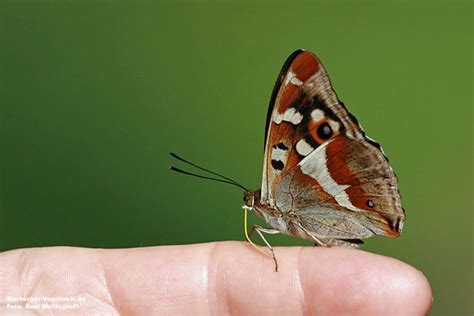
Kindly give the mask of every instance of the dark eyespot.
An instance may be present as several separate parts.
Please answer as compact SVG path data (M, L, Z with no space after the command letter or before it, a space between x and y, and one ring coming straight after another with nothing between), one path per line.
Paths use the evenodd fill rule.
M271 159L273 160L271 160L272 167L276 170L282 170L284 167L284 165L282 161L278 160Z
M325 122L318 127L317 132L318 136L322 139L325 140L329 139L332 135L333 133L332 129L328 123L326 122Z
M289 148L283 143L279 143L277 146L278 148L284 150L288 150Z
M375 206L375 203L371 200L370 199L366 201L366 203L367 207L372 208Z

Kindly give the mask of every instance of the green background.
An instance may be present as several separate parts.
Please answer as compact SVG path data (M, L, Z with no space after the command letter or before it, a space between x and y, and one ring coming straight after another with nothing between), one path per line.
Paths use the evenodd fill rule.
M186 177L169 171L169 166L174 163L167 153L173 151L232 177L253 188L260 186L264 129L269 96L282 63L293 50L302 47L317 53L325 65L339 96L362 123L368 134L382 144L398 176L407 219L402 237L398 239L373 238L366 242L366 250L398 258L422 270L430 281L434 291L433 315L467 315L473 312L472 166L473 6L468 2L420 3L406 2L383 4L320 1L316 3L189 2L185 3L36 1L32 3L2 1L0 7L0 250L24 247L59 245L95 247L131 247L242 239L242 193L233 187ZM309 244L289 237L276 237L271 239L275 245Z

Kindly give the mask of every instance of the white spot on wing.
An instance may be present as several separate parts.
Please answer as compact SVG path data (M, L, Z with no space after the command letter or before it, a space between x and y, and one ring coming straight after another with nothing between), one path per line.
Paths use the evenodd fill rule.
M359 208L358 208L352 204L345 190L351 186L349 185L340 185L334 180L330 174L327 166L326 147L332 141L329 141L320 146L309 155L302 160L299 165L303 173L310 176L320 184L324 191L334 197L338 204L353 211L365 211Z
M295 125L300 123L302 121L303 117L299 112L296 112L289 121L290 122Z
M286 80L285 81L285 85L289 85L287 84L291 83L295 85L300 86L304 83L302 81L297 78L295 73L291 71L290 71L287 76Z
M288 108L283 115L279 113L275 116L274 121L276 124L280 124L283 121L289 122L295 125L299 124L302 121L303 117L299 112L297 112L295 108Z
M340 126L339 122L331 120L330 119L329 124L330 126L333 131L337 131L339 130L339 126Z
M311 116L313 120L318 121L319 121L324 118L325 114L324 113L321 109L316 109L312 111Z
M304 83L303 82L297 78L295 77L293 78L292 78L290 82L295 85L300 86Z
M281 162L286 162L287 158L288 151L286 151L277 147L278 148L272 148L272 151L271 156L272 160L283 161Z
M351 139L355 139L354 132L353 134L352 130L347 130L345 133L347 137Z
M304 140L306 139L301 139L296 145L296 149L299 154L303 156L306 156L314 150L314 148L309 144Z

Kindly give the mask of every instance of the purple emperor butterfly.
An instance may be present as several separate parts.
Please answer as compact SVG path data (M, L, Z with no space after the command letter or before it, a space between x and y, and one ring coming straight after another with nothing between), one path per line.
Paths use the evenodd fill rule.
M316 245L329 246L358 247L364 239L377 234L396 238L401 233L405 217L397 187L397 179L379 144L367 136L357 120L337 97L326 72L320 61L313 53L298 49L288 57L278 77L271 97L266 124L265 149L261 189L253 191L247 189L235 181L189 162L172 153L174 157L218 177L216 178L194 174L172 167L175 171L235 185L244 190L245 232L247 240L258 249L250 239L251 232L256 231L271 251L277 270L278 266L273 249L263 235L281 233L313 241ZM247 211L253 212L271 227L265 228L257 225L247 234Z

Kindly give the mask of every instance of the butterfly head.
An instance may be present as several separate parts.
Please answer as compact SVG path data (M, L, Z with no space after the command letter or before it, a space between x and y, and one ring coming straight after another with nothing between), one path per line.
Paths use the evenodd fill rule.
M249 210L255 210L255 206L258 205L258 204L260 200L260 190L256 190L258 191L246 191L244 194L244 199L243 197L244 204L243 208L245 208Z

